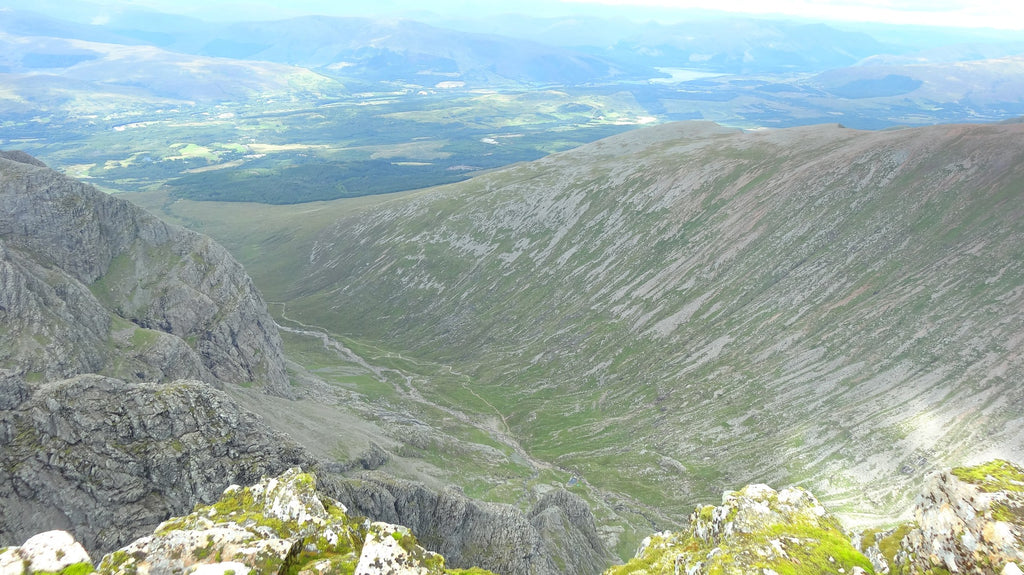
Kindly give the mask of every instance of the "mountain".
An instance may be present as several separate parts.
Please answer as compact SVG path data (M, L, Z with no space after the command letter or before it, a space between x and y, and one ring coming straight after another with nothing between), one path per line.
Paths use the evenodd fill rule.
M595 573L611 560L585 503L574 494L555 489L528 510L474 501L456 490L439 491L374 472L349 478L331 475L343 467L276 430L241 404L285 402L292 419L304 415L285 367L280 335L251 279L227 251L209 238L163 222L130 203L52 171L35 158L20 152L1 152L0 157L0 431L0 544L17 543L43 530L68 529L93 553L109 552L148 532L167 518L215 501L231 483L249 484L297 465L321 472L325 491L366 515L418 527L425 545L448 552L452 565L480 565L511 574ZM378 467L387 454L377 448L363 468ZM317 399L318 389L304 386L301 391ZM221 386L242 400L238 402L213 386ZM306 544L294 539L296 554Z
M277 395L290 395L279 334L250 278L226 250L202 235L164 223L131 204L51 170L37 160L17 151L0 154L0 283L5 287L0 294L0 367L33 382L61 379L84 373L101 373L134 381L168 381L183 378L256 386Z
M123 114L131 101L170 107L200 103L248 100L277 97L288 98L347 93L341 82L303 68L267 62L255 62L175 53L154 46L87 41L58 37L6 35L0 38L0 72L8 88L3 97L10 104L9 115L38 114L43 111L60 115L64 112L95 115L99 110Z
M691 68L721 73L754 75L767 73L820 71L832 68L851 65L866 57L887 52L890 48L864 33L840 30L824 24L812 24L732 17L728 18L699 20L660 26L648 26L630 37L623 38L601 53L630 63L636 58L655 66Z
M199 53L211 55L274 61L313 68L335 69L339 75L369 80L410 83L431 86L439 82L461 81L475 87L490 87L539 84L575 85L588 83L646 79L657 73L647 65L627 67L613 60L576 51L503 36L451 31L408 20L380 20L360 18L305 17L275 22L233 24L206 40Z
M513 437L528 454L577 476L601 493L631 495L616 508L640 509L656 525L682 524L681 508L715 498L727 485L761 481L808 486L839 512L874 518L896 510L928 469L992 455L1021 459L1019 425L1023 293L1021 124L962 125L870 132L827 126L745 132L705 123L679 123L638 130L455 185L358 203L330 203L289 210L262 210L260 231L230 219L237 208L168 206L226 242L275 301L286 301L288 317L404 361L402 365L435 364L437 377L417 383L419 393L475 413L496 438Z
M40 532L56 529L69 530L95 557L110 552L154 530L161 522L201 505L214 504L229 484L254 484L263 476L275 476L296 465L321 473L321 492L344 502L353 515L410 526L428 549L445 554L453 568L480 565L501 573L554 575L598 573L613 560L596 533L593 515L581 499L564 491L551 493L527 514L510 506L475 502L456 490L434 491L414 482L400 481L375 472L348 479L329 475L321 460L219 391L200 381L178 381L161 384L128 382L92 375L33 386L8 377L0 380L5 402L0 418L0 546L19 543ZM299 538L288 543L298 552L305 544ZM146 554L153 555L161 547L154 542Z
M170 573L373 573L440 575L451 573L494 574L475 568L469 571L447 569L445 558L421 547L413 533L405 526L369 521L351 514L345 506L317 489L317 476L292 467L276 476L266 476L250 485L231 484L212 505L198 506L191 513L162 522L153 533L106 555L98 563L98 571L105 574ZM0 567L9 575L41 573L93 573L96 569L82 547L68 532L53 530L32 536L22 546L0 550Z
M648 65L638 64L627 66L606 57L511 37L448 30L409 20L312 16L265 22L212 23L151 12L131 11L115 15L101 25L87 26L16 11L0 14L20 36L32 40L28 45L33 51L19 63L52 67L97 57L80 48L84 42L124 45L122 52L144 60L156 60L155 54L170 62L155 61L149 66L123 71L126 75L148 74L153 66L174 64L173 60L194 60L201 66L224 65L222 76L239 77L238 71L222 60L236 60L234 67L261 67L280 75L296 66L356 80L432 86L441 82L463 82L475 87L524 87L538 84L572 85L629 80L643 80L659 74ZM166 91L175 86L162 76L144 76ZM26 48L25 40L10 42L9 50L17 54ZM7 69L15 71L19 62L11 63L8 56ZM225 81L222 90L239 89ZM140 80L137 85L150 86Z

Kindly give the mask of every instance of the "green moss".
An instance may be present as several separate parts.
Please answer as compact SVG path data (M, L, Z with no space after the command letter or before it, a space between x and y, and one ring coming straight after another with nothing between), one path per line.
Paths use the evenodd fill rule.
M148 348L153 346L157 340L159 335L158 332L143 328L136 328L132 335L131 340L132 346L136 348Z
M856 566L863 568L867 573L875 573L869 559L856 549L843 533L831 526L824 527L799 522L794 524L774 525L767 531L771 538L785 541L784 546L788 557L775 559L760 566L773 569L781 575L797 575L832 572L836 572L841 566L848 573ZM791 543L793 538L798 539L797 543Z
M95 572L95 570L92 564L88 562L80 562L63 568L59 573L59 575L83 575Z
M952 474L962 481L976 485L985 492L1005 491L1024 492L1024 470L1004 460L994 460L987 463L972 467L957 467L952 469Z
M96 570L90 562L82 562L70 565L58 571L33 571L33 575L83 575L96 572Z
M917 526L912 523L904 523L895 529L892 533L878 541L878 546L883 555L888 563L892 566L896 554L899 550L902 540Z
M1019 524L1024 524L1024 508L1016 506L1007 505L999 502L993 502L991 508L992 518L997 521L1001 521Z
M698 518L703 521L707 522L711 522L713 518L713 512L715 507L711 505L707 505L700 508L698 514Z
M866 530L861 534L860 547L861 549L866 550L870 547L875 545L876 539L877 534L882 530L875 528Z
M200 561L208 557L213 553L214 545L214 541L212 535L207 535L207 542L204 547L195 549L193 552L194 557Z
M134 575L137 571L134 558L126 552L118 550L103 557L99 567L99 572L104 574L113 573L123 573L126 575Z

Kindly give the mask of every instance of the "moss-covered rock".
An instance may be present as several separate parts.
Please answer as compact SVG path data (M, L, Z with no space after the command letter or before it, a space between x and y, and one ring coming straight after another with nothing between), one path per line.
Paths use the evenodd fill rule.
M896 575L915 574L975 573L980 574L1014 573L1024 561L1024 469L1007 461L996 460L973 467L959 467L932 475L921 495L916 498L914 509L915 523L903 525L885 532L869 534L862 538L866 545L866 553L872 557L878 570Z
M646 539L634 559L625 565L607 570L608 575L659 573L715 574L802 574L873 572L870 561L858 551L840 529L837 520L824 509L813 495L799 488L793 488L776 491L765 485L750 485L739 491L724 493L722 505L698 507L691 515L689 530L680 533L663 532Z
M104 557L99 567L100 572L106 574L163 573L270 573L318 575L392 573L396 574L439 575L446 573L443 558L422 548L408 529L399 526L370 522L361 517L350 517L344 505L318 491L315 476L294 467L276 478L266 478L251 487L229 486L216 504L198 507L189 515L164 521L154 533Z

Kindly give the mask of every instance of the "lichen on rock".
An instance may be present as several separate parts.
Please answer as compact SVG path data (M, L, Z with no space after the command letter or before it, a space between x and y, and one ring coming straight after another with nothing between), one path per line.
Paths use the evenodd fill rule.
M189 515L164 521L153 534L103 557L98 570L104 574L161 573L269 573L374 575L378 574L441 575L445 573L443 557L420 547L408 528L382 523L372 523L361 517L350 517L342 504L318 491L316 476L293 467L277 477L267 478L250 487L229 486L219 501L209 506L199 506Z
M62 575L80 575L94 571L89 555L69 532L58 530L54 530L37 534L27 540L22 546L0 549L0 574L10 575L54 573Z
M341 573L356 563L364 535L361 520L349 518L343 506L332 500L320 498L314 476L293 468L274 478L266 478L251 487L229 486L219 501L209 506L201 506L187 516L171 519L159 525L154 533L104 557L98 570L103 573L160 572L187 571L201 565L228 562L240 563L259 573L276 572L325 561L333 568L317 570L323 573Z
M383 573L394 575L431 575L444 573L444 560L441 556L426 550L419 546L414 536L405 527L381 522L370 523L366 534L365 541L355 573L357 575L368 575Z
M679 533L661 532L646 539L636 557L625 565L611 568L606 573L613 575L653 573L685 573L689 575L720 574L788 574L849 573L868 572L872 570L870 561L856 549L840 529L838 521L826 511L812 494L797 487L777 491L765 485L757 484L723 494L722 505L697 507L690 517L689 529Z
M896 574L978 573L991 574L1014 572L1024 561L1024 469L1004 460L995 460L978 466L954 468L950 471L936 473L929 477L924 491L916 498L914 506L914 523L874 535L866 550L870 555L884 559L884 565L876 560L876 570Z

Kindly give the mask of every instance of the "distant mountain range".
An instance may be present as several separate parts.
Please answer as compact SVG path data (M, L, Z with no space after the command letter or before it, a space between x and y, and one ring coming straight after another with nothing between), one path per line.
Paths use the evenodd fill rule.
M536 18L514 15L476 21L439 21L440 26L407 20L311 16L268 22L209 22L187 17L140 10L117 11L91 25L42 15L27 6L0 12L0 27L8 38L5 72L54 71L97 58L86 48L44 39L53 38L130 46L148 46L190 56L262 61L311 69L328 75L366 81L429 86L458 80L474 87L505 88L551 85L567 86L623 83L668 76L658 68L683 68L732 75L812 73L849 66L881 54L918 56L924 62L990 59L1022 54L1024 42L1014 36L939 29L926 38L909 34L910 44L876 40L871 31L885 37L884 28L866 26L857 31L845 27L761 19L703 17L677 24L638 23L594 18ZM17 36L37 40L12 42Z

